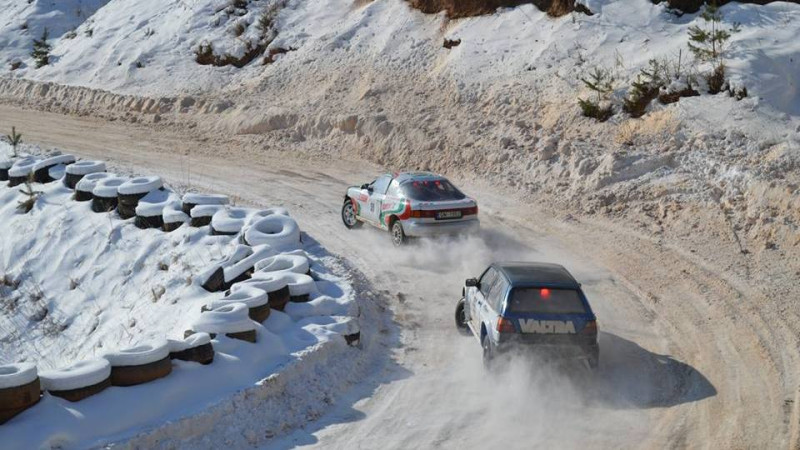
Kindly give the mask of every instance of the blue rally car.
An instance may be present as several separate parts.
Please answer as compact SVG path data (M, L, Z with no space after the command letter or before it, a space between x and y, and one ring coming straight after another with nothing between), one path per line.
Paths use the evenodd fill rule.
M529 350L537 354L560 359L577 359L585 361L590 368L597 368L599 361L598 331L596 318L580 285L564 267L555 264L510 262L491 264L478 279L473 278L466 280L462 299L458 302L455 314L456 327L464 334L474 334L483 348L484 363L490 367L495 357L512 349Z

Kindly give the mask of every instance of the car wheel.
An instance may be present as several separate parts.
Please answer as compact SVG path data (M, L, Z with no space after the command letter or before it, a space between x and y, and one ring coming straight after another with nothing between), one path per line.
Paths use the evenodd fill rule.
M358 219L354 208L352 203L349 199L344 202L341 213L342 219L345 226L349 229L357 228L362 224Z
M469 335L470 332L466 322L465 305L465 301L462 297L457 304L455 312L455 319L456 327L460 334L465 335Z
M395 246L399 247L405 244L407 240L407 238L403 230L401 222L399 220L395 220L392 225L391 229L392 241Z
M494 350L491 341L487 333L483 338L481 343L483 350L483 365L486 370L491 370L494 365L494 358L495 360Z

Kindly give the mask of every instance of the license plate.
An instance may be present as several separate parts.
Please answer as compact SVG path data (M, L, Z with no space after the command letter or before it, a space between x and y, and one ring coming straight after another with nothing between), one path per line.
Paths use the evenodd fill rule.
M440 211L442 212L437 212L435 218L438 220L454 219L458 219L462 217L462 212L460 211Z

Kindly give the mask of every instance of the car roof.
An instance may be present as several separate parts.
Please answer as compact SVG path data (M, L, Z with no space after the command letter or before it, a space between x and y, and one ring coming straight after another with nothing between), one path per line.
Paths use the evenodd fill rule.
M580 284L575 279L563 266L557 264L536 262L497 262L492 265L507 278L509 282L512 286L521 284L530 285L554 286L569 288L579 288Z

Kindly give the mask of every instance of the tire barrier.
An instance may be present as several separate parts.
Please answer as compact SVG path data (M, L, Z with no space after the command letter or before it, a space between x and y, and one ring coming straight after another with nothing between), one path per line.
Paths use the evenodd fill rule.
M212 216L211 223L211 231L212 235L227 235L231 236L239 234L244 226L248 217L249 211L243 208L230 208L226 207L219 210Z
M211 341L211 336L207 333L202 332L195 333L187 337L183 340L168 340L170 354L170 358L185 361L196 362L205 365L212 364L215 353Z
M74 197L76 201L89 201L93 199L93 195L92 193L97 183L102 180L108 178L116 178L115 174L104 172L96 172L83 176L81 180L76 184Z
M52 395L63 398L72 402L76 402L96 394L111 386L111 365L108 360L102 358L80 362L63 369L41 372L40 376L42 389L47 391Z
M33 167L38 163L39 159L31 156L28 156L23 158L17 159L9 170L8 185L10 187L18 186L29 180Z
M136 209L140 200L152 192L163 188L163 182L161 178L156 176L151 176L147 177L137 177L129 180L119 186L117 192L118 204L117 208L119 214L122 219L129 219L136 216Z
M252 286L246 286L233 292L221 299L213 300L209 305L211 310L217 309L235 303L242 303L248 307L248 314L251 319L259 323L263 323L270 315L270 309L267 292Z
M3 424L13 417L34 405L40 400L40 382L36 368L33 364L27 363L9 364L0 367L0 424Z
M92 192L92 203L91 208L93 212L100 213L112 212L118 207L118 196L117 189L128 180L126 178L118 177L108 177L97 181Z
M186 215L191 215L191 212L195 206L204 205L214 205L223 206L229 204L229 198L223 195L188 193L183 196L182 201L182 210Z
M9 170L13 165L13 161L8 159L2 159L0 162L0 181L7 182L9 179Z
M135 218L134 225L141 229L156 228L163 229L164 225L163 214L165 209L175 202L170 197L170 192L164 189L160 189L149 193L138 201L135 211Z
M244 235L245 242L249 245L254 246L267 244L277 250L287 250L297 248L300 244L300 230L296 221L290 217L276 214L273 214L258 220L248 227Z
M219 205L196 205L191 210L190 214L191 218L190 225L193 227L201 227L210 225L213 215L225 206Z
M360 342L361 333L360 332L360 326L357 317L346 317L341 319L336 327L341 335L344 337L346 343L351 346L357 346Z
M191 331L209 333L213 338L218 334L224 334L228 337L255 343L256 341L256 324L249 317L249 309L244 303L233 303L203 313L192 325Z
M234 284L231 288L231 292L236 292L241 289L248 287L253 287L261 290L267 293L269 308L280 311L284 310L286 305L290 300L290 292L288 284L289 280L281 275L275 274L263 274L260 278Z
M131 386L146 383L166 376L171 373L172 368L168 343L166 341L150 344L146 344L117 352L106 354L105 358L111 363L111 382L113 386Z
M90 161L78 161L67 166L65 170L64 185L70 189L75 189L79 181L85 176L94 173L106 172L106 166L104 162L100 161Z
M174 204L170 204L164 208L162 215L163 229L166 232L171 232L176 230L186 223L190 221L190 216L185 213Z
M60 178L52 177L49 171L57 166L67 166L75 163L76 159L73 155L60 155L52 157L40 161L32 167L33 177L34 181L38 183L48 183Z
M255 271L261 273L285 273L289 272L294 273L310 275L310 267L308 257L297 255L282 254L263 259L257 262L254 267Z

